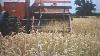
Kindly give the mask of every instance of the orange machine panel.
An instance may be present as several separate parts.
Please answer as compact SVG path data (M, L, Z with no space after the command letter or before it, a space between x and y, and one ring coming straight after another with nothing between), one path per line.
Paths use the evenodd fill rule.
M24 2L4 2L4 9L10 13L10 15L17 16L20 20L25 18L26 14L26 9L28 5Z

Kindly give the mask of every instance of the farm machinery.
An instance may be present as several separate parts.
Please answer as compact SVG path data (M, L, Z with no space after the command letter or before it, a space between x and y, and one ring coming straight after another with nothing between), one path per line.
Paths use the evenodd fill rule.
M4 1L2 0L1 4L1 8L3 9L1 9L0 10L2 10L0 16L1 15L5 15L0 17L3 18L1 19L5 18L7 19L6 24L7 24L7 28L10 28L7 30L11 30L7 33L12 32L18 32L19 29L24 28L24 29L26 33L30 33L33 29L33 28L37 27L41 27L41 21L45 20L49 20L53 17L58 18L62 18L68 21L68 28L70 33L71 29L71 19L69 9L71 9L71 6L67 6L69 5L67 4L72 2L69 0L35 0L33 4L31 6L30 3L31 3L30 0L4 0ZM6 17L5 14L8 14Z

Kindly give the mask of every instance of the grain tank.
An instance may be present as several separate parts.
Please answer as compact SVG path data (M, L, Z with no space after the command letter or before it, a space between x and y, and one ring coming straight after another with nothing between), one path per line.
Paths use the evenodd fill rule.
M28 14L29 4L29 0L5 0L3 1L4 5L4 10L9 12L10 15L15 16L21 20L24 19L28 18Z

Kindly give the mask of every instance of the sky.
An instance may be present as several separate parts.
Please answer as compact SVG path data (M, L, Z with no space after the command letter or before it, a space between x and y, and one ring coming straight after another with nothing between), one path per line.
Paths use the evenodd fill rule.
M96 13L100 13L100 0L93 0L93 3L96 4Z
M95 6L96 10L95 12L97 13L100 13L100 0L92 0L95 5L96 3L96 8ZM71 13L75 13L76 4L75 6L74 1L76 0L71 0L71 3L69 4L65 4L73 7L72 8L71 10L70 8ZM30 0L30 6L34 1L35 0ZM5 0L0 0L0 3L3 3L1 2ZM48 4L47 4L45 5L50 5ZM57 5L62 5L60 4L59 4Z

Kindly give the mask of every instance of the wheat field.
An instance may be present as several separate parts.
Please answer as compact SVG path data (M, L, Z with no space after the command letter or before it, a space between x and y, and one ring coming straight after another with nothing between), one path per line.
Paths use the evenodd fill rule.
M72 32L68 33L64 32L57 32L57 29L61 29L63 28L64 31L65 28L63 27L60 27L66 23L63 24L59 22L54 22L57 24L48 23L51 24L56 27L46 28L49 29L53 28L56 31L54 32L40 32L36 31L34 34L34 32L30 34L26 34L22 32L17 34L18 35L10 36L2 37L1 35L0 40L0 56L100 56L100 18L92 17L88 17L90 18L74 18L74 20L72 22Z

